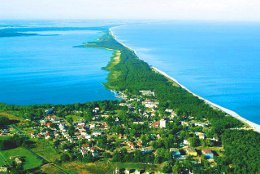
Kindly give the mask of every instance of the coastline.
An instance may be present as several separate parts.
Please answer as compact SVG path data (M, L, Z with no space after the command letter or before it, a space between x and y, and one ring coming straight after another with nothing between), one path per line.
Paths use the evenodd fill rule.
M253 129L255 132L260 133L260 125L259 125L248 120L244 118L235 112L231 110L216 104L194 93L184 86L177 81L177 80L170 76L166 73L153 66L151 66L152 69L158 73L162 75L168 79L178 84L180 87L184 89L188 92L202 100L206 103L210 105L212 107L216 109L218 109L242 122ZM112 28L116 28L114 27L110 28L109 27L109 31L112 37L119 43L128 49L132 51L137 55L136 51L130 48L125 44L118 39L117 38L114 33L113 34Z
M194 93L184 86L177 81L177 80L170 76L166 73L162 71L157 68L152 66L151 68L157 72L158 73L164 76L168 79L176 83L182 88L186 90L188 92L202 100L206 103L210 105L212 107L216 109L218 109L226 113L242 122L249 126L255 131L259 133L260 133L260 125L259 125L248 120L244 118L235 112L231 110L216 104Z

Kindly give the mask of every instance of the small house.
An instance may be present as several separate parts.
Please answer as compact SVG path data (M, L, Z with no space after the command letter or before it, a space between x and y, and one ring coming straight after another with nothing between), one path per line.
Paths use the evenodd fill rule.
M160 125L160 121L157 121L151 124L152 129L153 128L158 128Z
M133 143L129 141L128 143L127 141L127 145L132 149L135 149L135 147Z
M203 155L204 155L206 159L213 159L214 157L214 156L213 152L209 149L202 149L202 151L201 151Z
M205 134L201 132L195 132L195 135L199 137L199 139L205 139Z
M160 121L160 128L166 128L166 120L162 119Z

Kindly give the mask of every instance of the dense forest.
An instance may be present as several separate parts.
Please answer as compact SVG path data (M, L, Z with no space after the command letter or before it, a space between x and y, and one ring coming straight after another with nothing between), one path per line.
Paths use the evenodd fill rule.
M222 140L224 147L225 151L225 155L222 160L222 171L226 171L228 173L260 173L260 167L259 169L260 160L259 155L260 157L260 148L259 144L260 140L260 137L258 133L252 131L234 130L226 130L222 135ZM229 168L226 166L231 166L231 169L227 169Z

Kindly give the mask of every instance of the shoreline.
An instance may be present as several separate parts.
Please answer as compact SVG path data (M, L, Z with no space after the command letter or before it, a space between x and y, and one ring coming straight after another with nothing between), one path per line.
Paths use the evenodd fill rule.
M175 79L166 73L153 66L151 66L152 69L158 73L162 75L168 79L176 83L182 88L186 90L188 92L202 100L206 103L212 107L216 109L218 109L242 122L243 123L252 128L255 132L260 133L260 125L257 124L248 120L236 113L236 112L221 106L214 103L194 93L187 88L181 84ZM118 39L117 38L114 33L113 34L112 28L116 28L114 27L110 28L109 27L109 31L113 38L118 42L128 49L134 52L137 56L139 59L139 57L136 52L136 51L130 48L125 44Z
M238 114L236 112L221 106L214 103L194 93L184 86L177 81L177 80L170 76L166 73L153 66L151 68L168 79L176 83L182 88L186 90L188 92L202 100L206 103L210 105L212 107L216 109L218 109L226 113L242 122L249 126L255 131L259 133L260 133L260 125L259 125L248 120L244 118Z

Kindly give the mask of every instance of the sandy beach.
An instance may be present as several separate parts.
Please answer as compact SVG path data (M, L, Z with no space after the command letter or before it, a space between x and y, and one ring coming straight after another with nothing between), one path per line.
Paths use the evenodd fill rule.
M240 116L240 115L233 111L216 104L196 94L192 92L184 86L181 84L175 79L170 76L164 72L155 67L152 67L152 69L166 77L168 79L175 82L176 83L181 87L190 93L202 100L206 103L213 107L214 108L218 109L222 111L239 120L244 123L250 127L255 131L259 133L260 133L260 125L259 125L248 120Z
M153 66L151 68L162 75L178 84L181 87L190 93L202 100L206 103L213 107L213 108L218 109L222 111L239 120L247 125L253 130L259 133L260 133L260 125L259 125L248 120L244 118L235 112L229 109L225 108L210 101L194 93L178 82L177 80L170 76L166 73ZM114 33L113 34L112 28L116 28L114 27L113 27L109 29L111 35L121 44L125 47L133 51L138 56L135 50L134 50L130 48L119 40L117 38Z

